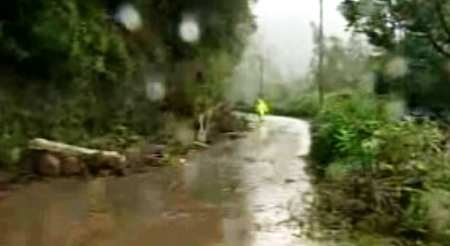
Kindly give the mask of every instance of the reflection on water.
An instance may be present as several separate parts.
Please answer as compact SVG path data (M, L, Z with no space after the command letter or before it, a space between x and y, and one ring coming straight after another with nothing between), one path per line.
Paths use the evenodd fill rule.
M185 175L188 189L195 198L221 204L223 210L230 210L223 219L223 227L226 245L243 245L254 246L277 245L301 245L302 241L296 236L301 232L297 222L293 223L292 218L305 218L308 202L311 198L311 188L309 179L305 172L305 162L297 156L307 154L310 145L308 125L304 122L278 117L268 117L263 126L264 132L256 131L246 138L238 141L232 141L223 143L214 147L208 151L191 160L186 167Z
M170 246L177 245L196 246L207 245L220 246L227 245L232 246L299 245L306 244L293 234L299 234L299 226L290 222L291 216L300 217L305 215L307 206L303 199L311 189L308 178L304 170L305 164L296 154L299 148L301 135L308 129L299 124L301 131L292 131L292 127L275 128L269 119L267 125L268 134L264 139L256 132L243 139L221 143L194 157L183 168L173 169L155 169L149 173L121 178L100 178L87 181L72 179L35 183L12 192L5 198L0 201L0 246L104 246L147 245Z
M225 213L222 221L226 245L250 245L254 246L273 245L297 245L301 243L296 235L300 233L298 225L290 220L292 216L301 217L305 212L304 197L311 189L309 181L304 170L304 162L295 155L297 148L295 135L278 133L270 136L270 141L259 139L260 135L256 133L248 138L240 141L224 143L216 147L209 152L201 155L186 166L186 175L187 187L196 198L220 203ZM232 157L228 153L233 153Z
M86 182L78 180L53 180L48 183L36 183L12 192L4 200L0 200L0 246L63 246L68 245L72 246L151 245L209 245L220 240L220 214L219 209L196 202L188 198L180 189L175 189L173 183L179 178L178 170L172 169L158 169L153 172L142 175L135 175L123 178L96 179Z

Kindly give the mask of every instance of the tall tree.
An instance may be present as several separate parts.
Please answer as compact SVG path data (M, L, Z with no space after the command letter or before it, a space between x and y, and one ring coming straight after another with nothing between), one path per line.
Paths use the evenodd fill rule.
M384 91L388 89L380 87L388 87L393 90L403 93L411 105L424 105L440 107L449 107L450 103L447 99L450 95L448 76L448 70L446 66L446 59L450 58L450 28L449 23L450 1L444 0L342 0L341 10L348 22L349 29L365 35L370 43L382 51L382 55L375 59L379 65L378 76L378 91ZM399 56L403 58L408 68L407 76L395 80L396 84L389 78L383 78L386 69L396 62L391 63L392 59Z
M402 32L408 35L424 39L441 55L446 57L450 57L450 29L448 17L447 17L450 12L450 2L446 0L399 0L395 1L391 0L344 0L341 5L341 9L348 22L348 26L357 32L366 34L371 44L388 49L392 48L398 41L398 33Z

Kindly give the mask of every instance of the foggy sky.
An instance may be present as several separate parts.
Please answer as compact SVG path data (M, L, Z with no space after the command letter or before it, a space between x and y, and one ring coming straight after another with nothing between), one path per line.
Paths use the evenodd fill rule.
M260 46L267 59L271 59L273 63L277 64L283 74L290 76L298 77L305 74L309 68L314 46L311 25L312 21L318 24L319 20L319 0L258 0L258 1L253 11L257 19L258 29L257 33L253 39ZM346 22L337 9L339 4L343 0L324 0L324 30L326 36L336 36L346 38L350 35L345 32Z

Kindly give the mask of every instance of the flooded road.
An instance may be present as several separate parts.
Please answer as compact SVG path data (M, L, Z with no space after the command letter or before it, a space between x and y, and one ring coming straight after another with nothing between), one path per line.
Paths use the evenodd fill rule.
M296 235L302 232L297 220L306 217L312 188L305 170L305 161L300 157L308 153L310 141L308 124L301 121L279 117L268 117L262 126L244 138L222 142L199 154L194 155L183 167L154 169L148 173L120 178L100 178L88 181L74 180L55 180L45 183L36 183L16 189L0 200L0 246L44 246L87 245L100 246L151 245L166 246L172 245L255 246L275 245L279 246L312 245ZM297 222L291 221L294 216Z

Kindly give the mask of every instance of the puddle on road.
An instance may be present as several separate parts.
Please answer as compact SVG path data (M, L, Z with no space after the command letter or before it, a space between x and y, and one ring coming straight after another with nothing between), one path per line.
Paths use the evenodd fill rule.
M288 220L293 216L300 217L305 216L306 208L304 198L311 189L309 181L304 171L305 163L295 155L299 142L296 134L279 132L264 138L255 133L244 139L221 143L194 157L183 167L175 169L156 169L148 173L120 178L100 178L89 181L73 180L53 180L47 183L35 183L12 192L0 202L0 246L104 246L146 245L169 246L208 246L272 246L311 245L301 241L295 234L299 234L299 225Z
M306 174L304 161L296 156L298 138L295 134L283 133L272 134L267 138L261 138L260 134L256 133L243 140L223 143L187 163L185 174L186 186L194 198L208 202L214 202L223 210L222 224L224 245L267 246L300 246L307 242L297 236L301 233L298 219L306 218L307 206L310 202L311 197L309 193L311 189L309 178Z
M219 209L194 201L187 196L174 181L178 180L178 170L170 169L158 169L150 173L122 178L94 179L88 182L77 180L54 180L48 183L35 183L12 192L6 199L0 201L0 245L5 246L100 246L177 245L211 245L221 238Z

